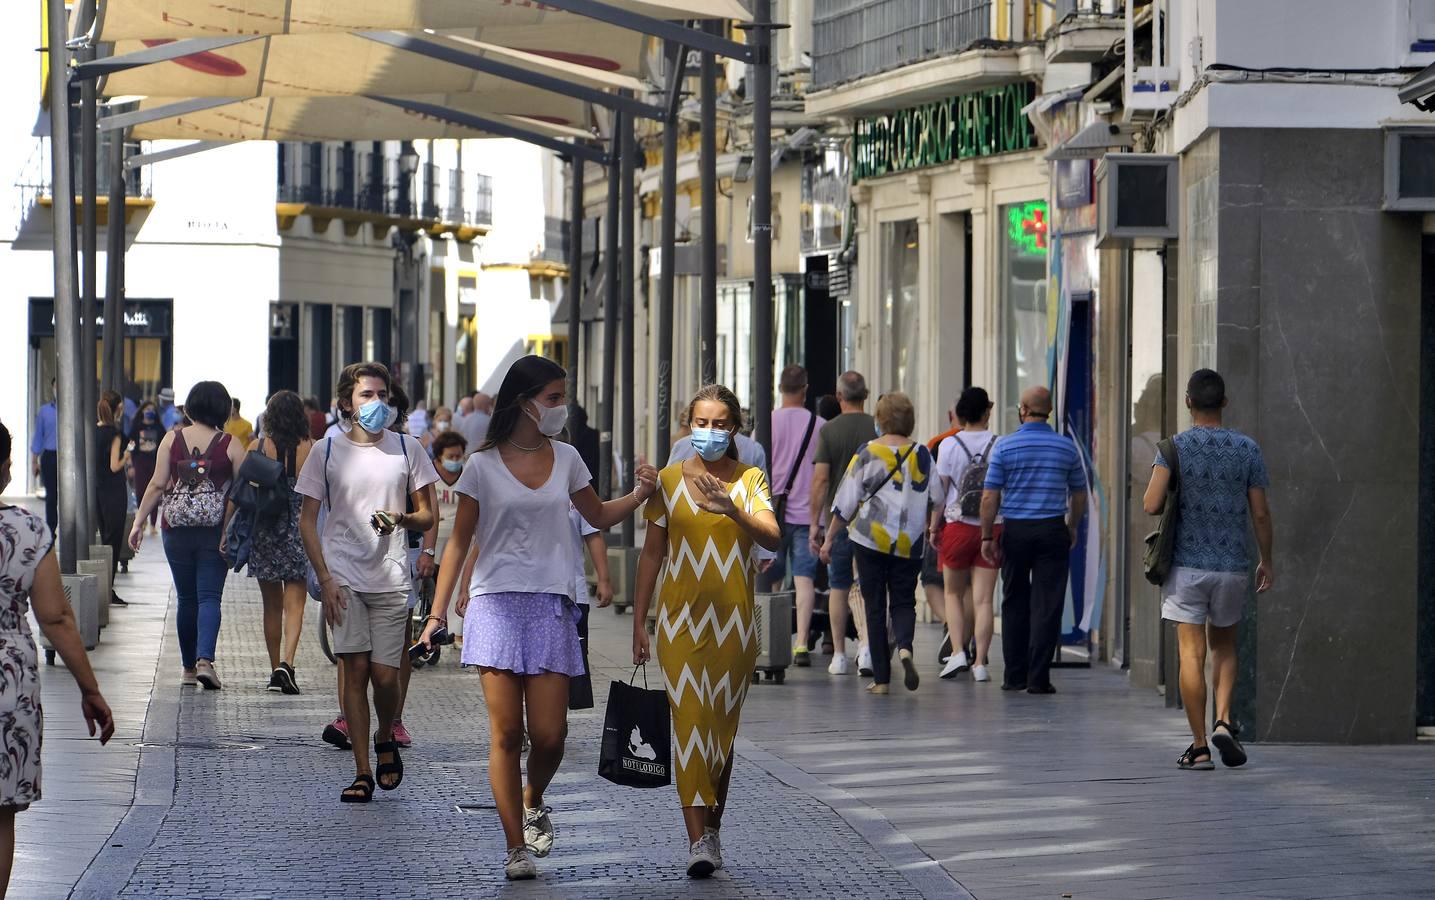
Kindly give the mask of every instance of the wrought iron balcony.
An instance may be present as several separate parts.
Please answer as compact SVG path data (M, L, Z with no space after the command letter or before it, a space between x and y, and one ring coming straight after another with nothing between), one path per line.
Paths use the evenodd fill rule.
M993 38L993 0L816 0L813 18L813 89L818 91L911 64L964 51L979 41Z
M566 263L569 243L568 220L556 217L546 216L545 221L544 247L541 252L533 258L551 262Z

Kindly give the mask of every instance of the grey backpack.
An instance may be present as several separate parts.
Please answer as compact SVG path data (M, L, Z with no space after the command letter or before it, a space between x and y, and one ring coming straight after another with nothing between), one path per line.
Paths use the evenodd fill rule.
M954 441L968 457L968 464L959 480L957 504L962 518L978 518L980 514L982 496L989 464L990 452L997 438L993 434L984 448L974 456L959 436Z

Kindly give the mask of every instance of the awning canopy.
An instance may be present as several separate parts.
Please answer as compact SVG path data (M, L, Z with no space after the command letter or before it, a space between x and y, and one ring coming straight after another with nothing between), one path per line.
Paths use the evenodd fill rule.
M252 140L300 141L357 141L488 138L510 136L483 128L473 127L369 97L337 96L329 97L281 97L242 99L134 125L131 136L137 140L198 140L228 142ZM437 106L460 113L467 113L558 139L591 137L588 132L530 118L492 114L483 95L453 94L406 97L402 101ZM149 97L139 103L139 114L175 106L191 98Z
M1431 65L1415 75L1398 91L1399 103L1410 103L1425 112L1435 111L1435 65Z
M641 33L541 3L509 0L228 0L222 4L206 0L109 0L102 6L95 38L99 42L380 30L462 30L474 39L595 68L633 75L640 74L643 39ZM748 22L751 17L739 0L602 0L607 7L660 20L723 19Z
M105 77L104 96L275 97L363 94L409 95L464 94L482 97L485 112L528 116L577 127L589 125L585 102L577 97L508 79L494 71L549 78L597 90L642 89L639 80L453 36L426 35L417 37L389 32L370 38L353 32L271 36L175 59L117 71ZM122 41L115 46L115 56L137 52L156 42ZM437 55L448 54L451 61L403 48L410 45ZM475 66L494 67L480 72Z

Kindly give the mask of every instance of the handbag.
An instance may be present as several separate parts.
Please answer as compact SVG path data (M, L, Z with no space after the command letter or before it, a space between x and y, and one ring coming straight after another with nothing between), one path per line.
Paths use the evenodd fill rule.
M645 667L636 667L629 683L611 682L599 760L599 775L612 783L637 788L665 787L671 783L670 710L665 690L648 690ZM640 688L631 683L639 668L644 670L644 686Z
M1156 529L1145 537L1146 548L1143 559L1143 569L1147 582L1159 586L1164 584L1173 566L1176 534L1179 523L1180 466L1177 449L1173 439L1167 438L1157 444L1158 452L1167 463L1170 471L1170 479L1165 500Z

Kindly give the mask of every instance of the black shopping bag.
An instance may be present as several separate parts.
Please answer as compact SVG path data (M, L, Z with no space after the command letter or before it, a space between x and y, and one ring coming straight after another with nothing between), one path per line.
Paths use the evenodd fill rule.
M577 628L585 671L579 676L570 676L568 708L572 710L591 709L595 706L588 657L588 628L589 606L581 605L581 618L577 624Z
M670 712L665 690L647 690L644 670L645 687L614 681L610 687L599 765L600 776L616 784L640 788L668 787L671 781Z

